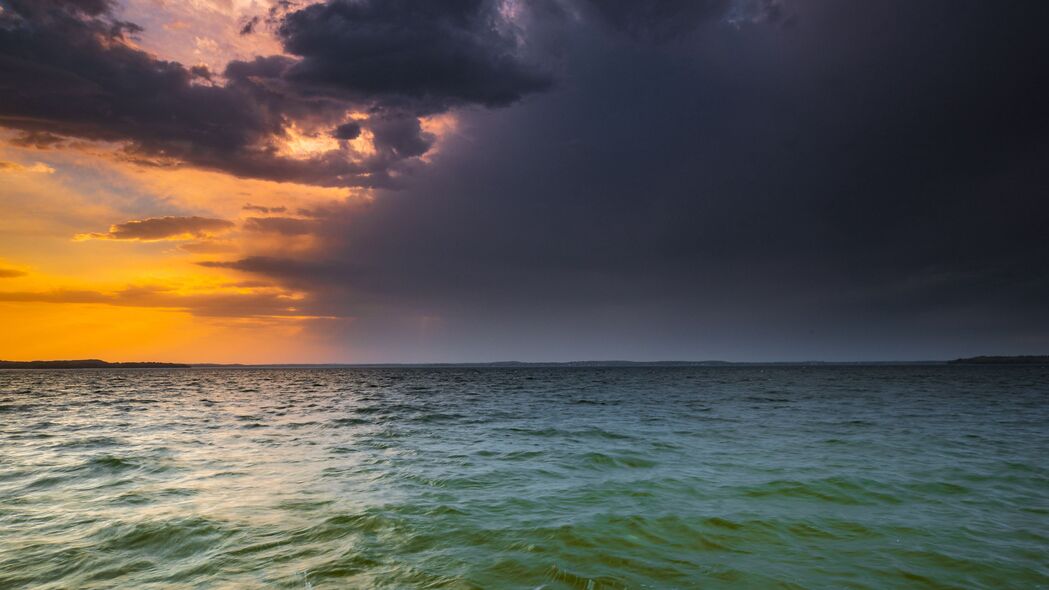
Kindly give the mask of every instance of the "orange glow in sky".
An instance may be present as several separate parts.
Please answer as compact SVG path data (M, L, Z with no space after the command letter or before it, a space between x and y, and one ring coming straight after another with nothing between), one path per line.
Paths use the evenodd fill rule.
M245 253L268 253L301 246L311 236L284 236L244 230L246 219L267 215L243 207L297 209L355 198L351 191L238 179L227 175L193 170L149 169L96 156L84 151L45 152L8 145L0 146L0 209L0 326L0 350L4 359L103 358L110 360L142 360L256 362L336 360L346 355L336 343L312 338L309 324L319 322L348 323L353 319L318 316L302 310L310 294L250 280L235 271L199 266L199 261L234 258ZM206 220L202 228L165 226L173 219Z
M36 139L28 132L0 128L0 326L0 359L100 358L113 361L241 362L245 363L353 361L353 353L338 335L353 326L354 317L327 309L315 293L286 281L260 278L233 266L234 260L296 257L306 260L322 245L313 211L356 203L365 206L375 198L375 190L339 180L312 184L259 180L266 175L220 172L161 153L137 154L131 144L89 140L46 133ZM189 68L202 65L209 73L192 84L224 86L223 70L231 60L250 61L259 56L288 57L264 19L281 5L275 0L195 0L184 2L150 0L116 3L113 16L142 26L125 37L105 40ZM254 148L291 166L347 163L364 168L389 156L376 149L374 132L364 126L352 138L334 139L331 125L367 120L370 114L352 109L298 121L289 116ZM456 131L454 114L440 114L420 119L421 128L436 142L419 163L429 163L442 136Z

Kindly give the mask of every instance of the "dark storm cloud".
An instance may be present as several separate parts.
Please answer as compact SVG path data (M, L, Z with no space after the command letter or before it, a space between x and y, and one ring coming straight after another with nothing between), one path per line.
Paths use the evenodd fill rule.
M376 118L371 122L370 127L374 135L374 144L377 150L388 153L401 158L421 155L428 151L436 138L432 135L423 131L417 118L413 117Z
M623 33L639 41L661 43L681 38L712 22L738 26L750 24L765 24L782 25L795 23L796 15L788 5L792 0L579 0L584 14L618 32Z
M332 136L341 140L352 140L358 138L361 133L361 125L351 121L350 123L346 123L339 126L333 131Z
M690 32L704 22L723 18L734 3L730 0L586 0L584 4L596 13L598 17L616 29L643 40L662 41Z
M343 261L298 259L267 256L252 256L246 258L229 261L203 261L198 263L201 267L212 268L223 268L273 277L288 286L301 285L311 290L318 286L318 279L338 289L341 284L350 280L355 272L351 265Z
M80 0L0 0L0 126L21 130L28 137L66 136L92 140L127 142L125 158L144 165L190 165L246 177L332 186L381 186L393 184L392 177L412 168L409 161L428 150L433 139L412 128L414 117L462 105L502 106L550 86L548 77L518 57L515 36L501 28L508 26L492 2L330 2L272 15L288 52L298 57L271 56L232 62L225 68L221 85L212 71L157 59L125 42L139 27L113 18L109 2ZM349 109L388 111L369 122L386 141L377 158L349 158L339 149L301 160L279 155L273 142L293 120L330 128L339 125ZM355 123L345 123L336 134L350 140Z
M527 94L548 89L552 80L543 70L521 59L510 25L500 13L500 3L492 0L453 0L438 2L411 0L329 0L288 14L277 29L287 52L303 58L289 69L285 77L296 83L313 86L323 91L385 102L406 102L423 111L440 110L458 104L508 105Z
M565 86L511 110L465 114L466 137L442 146L439 162L400 193L383 192L372 204L331 206L321 218L315 234L322 244L307 260L250 258L221 265L315 292L317 306L371 309L345 337L382 348L379 356L421 359L621 357L750 358L940 358L988 351L1037 353L1049 345L1049 252L1044 246L1049 217L1049 38L1042 30L1049 6L1013 3L797 0L784 9L798 18L789 28L771 2L745 20L733 19L739 4L706 14L674 43L621 43L583 30L563 45ZM428 343L396 327L411 317L442 317L446 331Z
M126 149L128 158L143 162L183 161L195 166L226 171L240 176L334 184L353 184L358 169L332 158L295 161L278 157L260 145L265 139L280 134L287 114L300 110L332 111L332 106L319 102L286 99L244 79L232 78L226 86L201 85L194 81L200 77L177 63L159 60L124 43L127 27L94 10L100 7L89 3L90 13L71 12L63 2L25 3L5 0L0 26L0 125L34 134L45 133L94 140L130 142Z
M60 10L70 13L78 13L88 16L98 16L111 10L113 6L112 0L9 0L5 2L14 10L23 14L38 14L45 15Z
M252 217L246 219L244 223L244 228L250 231L276 233L289 236L310 234L315 228L315 223L311 220L286 217Z

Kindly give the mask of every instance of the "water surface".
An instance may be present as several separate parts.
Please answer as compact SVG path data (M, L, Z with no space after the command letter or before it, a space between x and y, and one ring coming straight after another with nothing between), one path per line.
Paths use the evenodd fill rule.
M1049 369L1032 367L729 368L229 370L0 371L0 588L582 588L1049 588Z

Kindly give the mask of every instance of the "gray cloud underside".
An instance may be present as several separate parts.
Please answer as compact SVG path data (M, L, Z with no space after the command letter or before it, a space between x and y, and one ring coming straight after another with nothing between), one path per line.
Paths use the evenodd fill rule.
M154 241L186 236L203 237L233 228L233 222L226 220L193 216L187 217L167 216L139 220L135 220L113 225L108 232L86 234L82 237L97 239Z
M59 304L93 304L123 307L141 307L158 308L189 312L201 317L232 318L301 317L302 313L298 308L303 302L282 293L269 291L250 293L216 293L192 295L177 294L159 287L144 286L127 288L113 293L88 290L74 290L64 289L45 291L0 292L0 302L46 303Z
M316 222L312 220L286 217L248 217L244 223L244 228L250 231L265 232L269 232L287 235L303 235L312 233L316 228Z
M260 213L281 213L286 212L287 208L283 206L270 207L255 205L248 203L242 207L243 210L259 212Z
M503 106L513 103L526 94L549 89L552 80L542 69L521 59L513 36L503 28L513 26L500 14L500 3L492 0L454 0L439 2L423 2L416 0L382 0L352 1L333 0L309 6L289 14L280 24L278 32L286 50L302 59L289 67L283 76L289 81L326 92L370 99L379 97L387 104L404 103L422 111L437 110L460 104Z
M410 169L410 160L426 152L433 141L419 130L415 117L465 105L504 106L550 86L549 76L518 58L512 36L500 30L500 15L491 1L437 3L334 0L287 13L277 29L287 51L299 59L276 56L229 63L219 86L205 69L157 59L123 42L140 30L135 25L113 19L108 1L2 0L0 16L0 126L24 131L22 142L35 145L63 136L94 140L127 142L127 159L150 165L186 164L245 177L330 186L390 186L394 176ZM296 120L352 140L351 125L365 125L388 139L373 157L353 158L339 150L304 159L280 156L271 142ZM347 110L370 110L372 118L362 123L341 124Z
M141 31L135 24L116 20L108 0L0 0L0 125L24 132L14 142L39 149L61 146L64 137L126 143L125 158L139 164L157 166L187 165L252 178L329 186L398 187L398 177L414 172L416 159L430 150L435 139L421 130L416 117L468 106L502 107L553 88L557 55L525 47L529 35L506 16L503 0L457 0L449 2L410 0L333 0L277 12L269 19L287 54L230 62L221 74L158 59L124 42ZM745 4L767 5L773 0L728 0L633 2L564 2L633 36L662 39L682 34ZM304 158L281 156L273 142L296 120L342 140L355 139L364 127L373 131L378 152L365 158L335 151ZM517 7L544 16L531 21L537 29L549 24L551 13L565 20L566 11L550 9L558 3L551 0ZM366 121L344 122L345 113L350 109L372 113Z
M1049 345L1049 250L1043 246L1049 221L1049 38L1041 29L1046 10L1030 4L907 2L850 3L812 0L791 2L796 23L736 26L707 15L686 34L651 44L612 31L584 33L562 46L566 86L508 111L473 113L463 121L471 136L442 148L441 166L426 171L414 185L365 205L344 205L319 213L316 233L323 245L308 259L259 257L216 264L316 293L316 309L360 316L347 340L379 350L376 357L425 359L618 357L635 358L941 358L991 351L1036 353Z

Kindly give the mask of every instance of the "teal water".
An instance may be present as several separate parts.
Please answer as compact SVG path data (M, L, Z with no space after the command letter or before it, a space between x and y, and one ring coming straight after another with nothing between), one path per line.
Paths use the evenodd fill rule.
M1048 588L1049 575L1049 369L1028 367L870 367L734 368L235 370L0 371L0 588L512 588L531 589L675 588Z

